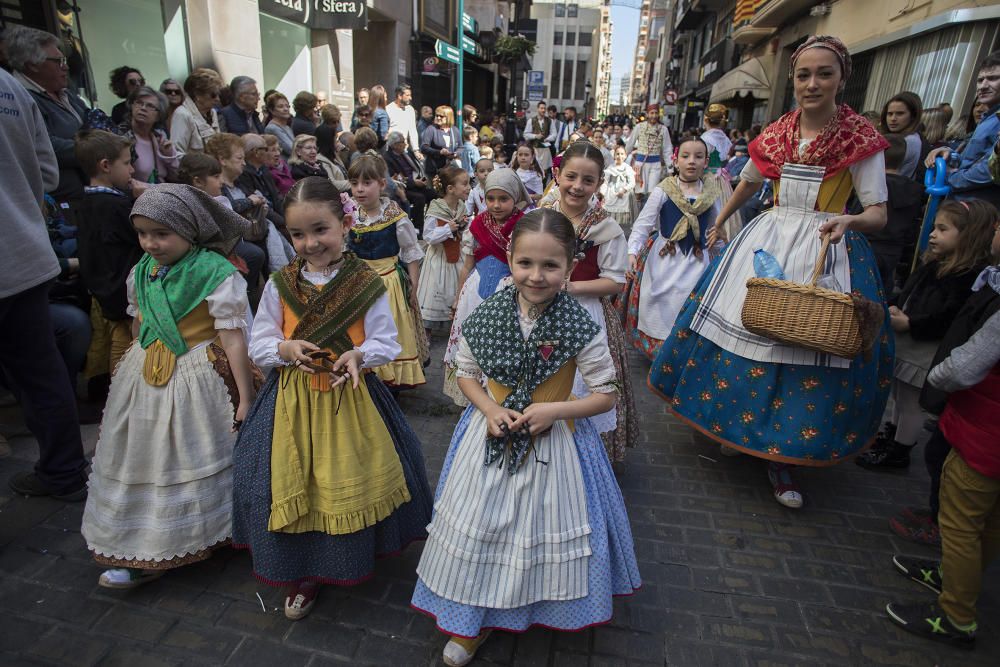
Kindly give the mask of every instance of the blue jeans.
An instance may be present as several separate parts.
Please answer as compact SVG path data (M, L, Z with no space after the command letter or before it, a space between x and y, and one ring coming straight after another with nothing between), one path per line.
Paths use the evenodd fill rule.
M60 354L66 366L71 386L75 388L77 375L84 366L92 335L92 327L89 315L76 306L62 303L50 303L49 308L56 344Z

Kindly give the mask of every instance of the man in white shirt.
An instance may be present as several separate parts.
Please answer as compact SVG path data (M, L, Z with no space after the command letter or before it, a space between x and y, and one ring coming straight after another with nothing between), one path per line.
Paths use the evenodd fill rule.
M660 122L659 105L651 102L647 107L647 115L646 120L638 123L633 131L626 136L626 153L632 156L636 179L636 187L635 192L639 201L643 202L659 183L662 177L668 173L673 157L673 148L668 129Z
M422 159L419 149L420 145L420 138L417 129L415 109L411 106L412 98L412 92L409 85L401 84L395 88L395 100L384 107L389 117L389 132L398 131L407 139L408 146L418 157Z
M552 168L552 156L550 147L556 138L557 122L548 116L546 103L542 101L537 104L537 115L529 121L523 133L524 139L530 142L537 160L541 169L546 173Z
M568 146L570 142L570 136L579 129L579 125L576 119L576 111L575 107L569 106L563 110L564 121L558 123L558 127L556 131L556 138L555 149L557 154L561 154Z

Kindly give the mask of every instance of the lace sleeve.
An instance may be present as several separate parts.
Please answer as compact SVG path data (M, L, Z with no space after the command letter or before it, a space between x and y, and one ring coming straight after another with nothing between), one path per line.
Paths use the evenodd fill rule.
M465 338L463 336L459 341L458 349L456 355L457 376L482 380L483 373L472 353Z
M594 337L578 354L576 359L579 372L590 390L595 393L612 393L620 391L620 385L604 332L598 332Z

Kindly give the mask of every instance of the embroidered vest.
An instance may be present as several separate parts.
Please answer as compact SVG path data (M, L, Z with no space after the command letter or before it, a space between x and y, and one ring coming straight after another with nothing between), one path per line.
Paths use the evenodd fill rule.
M583 259L578 262L576 267L571 275L571 281L575 282L584 281L595 280L600 277L600 268L598 262L598 252L599 246L593 246L585 251Z
M360 228L352 228L348 236L348 249L362 259L369 260L374 260L397 256L399 254L400 248L396 232L396 222L391 222L387 226L373 225L376 229Z
M681 211L671 199L666 199L660 210L660 218L659 233L662 238L669 239L675 227L682 217ZM714 222L713 213L715 207L711 207L698 216L700 231L700 243L703 248L707 243L707 232ZM694 244L690 231L687 236L679 241L677 245L683 254L689 254Z

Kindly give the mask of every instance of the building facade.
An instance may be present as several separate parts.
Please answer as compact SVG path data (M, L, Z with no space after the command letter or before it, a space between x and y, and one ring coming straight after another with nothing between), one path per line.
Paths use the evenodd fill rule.
M581 114L589 104L593 88L594 68L599 65L602 6L602 0L581 0L577 2L534 0L530 10L531 18L537 21L537 50L531 58L533 71L544 71L545 99L548 103L561 108L573 105Z
M612 75L612 45L613 23L610 16L610 0L604 0L601 9L600 40L600 52L598 65L596 90L595 94L596 102L596 117L602 117L608 115L612 101L612 89L611 85Z

